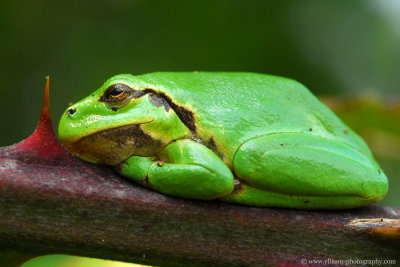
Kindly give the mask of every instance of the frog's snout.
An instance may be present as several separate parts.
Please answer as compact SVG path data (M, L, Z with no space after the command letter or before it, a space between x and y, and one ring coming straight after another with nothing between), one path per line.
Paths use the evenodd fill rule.
M78 129L82 119L78 111L79 109L80 108L75 105L70 105L65 111L61 117L59 124L58 131L58 136L62 144L68 143L76 141L77 138L80 137L79 129Z
M70 116L71 116L76 113L76 108L70 108L67 110L67 114Z

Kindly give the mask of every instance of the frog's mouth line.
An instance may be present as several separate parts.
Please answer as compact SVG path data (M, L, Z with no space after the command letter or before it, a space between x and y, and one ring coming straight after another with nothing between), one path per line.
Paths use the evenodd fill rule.
M132 155L145 156L153 155L155 151L160 151L165 145L159 140L155 139L143 131L140 126L145 123L137 124L123 126L104 130L85 136L76 141L76 142L64 144L64 147L73 155L91 162L112 165L116 165L122 162Z

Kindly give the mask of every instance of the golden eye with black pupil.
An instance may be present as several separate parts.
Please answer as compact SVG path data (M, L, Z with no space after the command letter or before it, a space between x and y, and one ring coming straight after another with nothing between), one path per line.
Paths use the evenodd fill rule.
M111 96L117 96L123 93L124 91L123 89L119 88L115 88L108 94Z
M114 111L125 106L129 103L132 98L132 92L133 90L128 86L124 84L115 84L110 86L100 98L99 100L105 103L106 107Z

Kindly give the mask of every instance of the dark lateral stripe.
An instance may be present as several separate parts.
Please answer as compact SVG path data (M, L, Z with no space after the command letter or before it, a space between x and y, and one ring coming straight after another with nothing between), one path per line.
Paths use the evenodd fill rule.
M175 112L179 118L189 129L191 131L193 135L197 135L196 132L196 128L194 116L193 112L192 112L184 107L176 104L172 101L170 97L169 97L163 93L156 92L155 90L151 89L144 89L146 90L135 91L133 95L134 98L138 98L150 93L152 93L158 96L163 98L166 102ZM167 108L166 106L166 110L168 111Z

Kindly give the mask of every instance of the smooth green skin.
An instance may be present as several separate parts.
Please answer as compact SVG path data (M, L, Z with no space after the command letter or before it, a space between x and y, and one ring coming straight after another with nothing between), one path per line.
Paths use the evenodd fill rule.
M115 165L120 173L146 186L166 194L188 198L205 199L216 199L250 205L311 209L334 209L358 207L378 201L384 197L388 188L387 178L376 162L364 141L311 94L304 86L293 80L269 75L249 73L154 73L137 76L125 74L112 77L91 95L69 108L76 108L74 115L63 114L59 126L59 137L67 149L81 138L102 131L128 125L139 124L144 133L163 144L144 152L135 149L122 153L106 147L108 155L112 155L112 162L84 152L69 151L82 158L94 162ZM174 104L192 112L196 128L191 130L188 123L176 108L167 110L162 106L154 105L148 94L136 99L132 99L128 105L116 111L109 110L99 99L108 87L117 83L123 83L136 90L152 89L158 94L167 96Z

